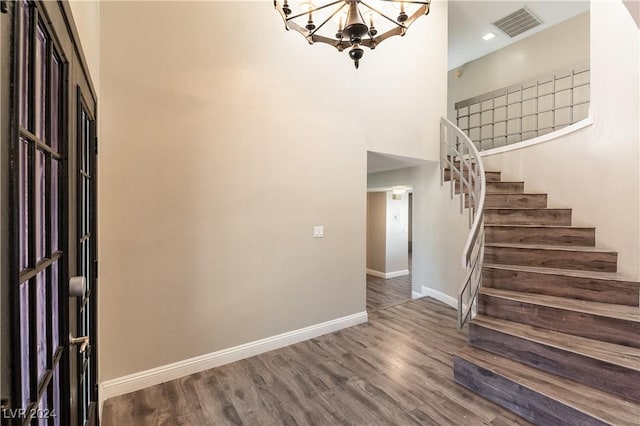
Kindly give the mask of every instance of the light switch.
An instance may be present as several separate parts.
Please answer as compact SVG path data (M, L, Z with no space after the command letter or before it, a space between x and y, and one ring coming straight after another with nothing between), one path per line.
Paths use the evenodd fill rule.
M320 238L324 237L324 226L314 226L314 238Z

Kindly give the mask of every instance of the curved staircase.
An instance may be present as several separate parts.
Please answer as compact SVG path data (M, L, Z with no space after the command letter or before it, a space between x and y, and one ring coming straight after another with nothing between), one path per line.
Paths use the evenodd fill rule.
M486 190L484 216L485 246L482 285L478 294L478 313L469 324L469 344L454 354L454 381L538 425L640 425L640 283L628 280L617 273L617 253L596 247L595 228L572 226L571 208L547 208L547 194L525 193L524 182L503 182L499 172L486 172ZM451 177L445 169L445 180Z

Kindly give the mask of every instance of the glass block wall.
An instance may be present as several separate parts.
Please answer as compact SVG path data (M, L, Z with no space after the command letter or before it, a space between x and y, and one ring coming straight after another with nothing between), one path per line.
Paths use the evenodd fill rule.
M590 73L589 64L571 68L458 102L455 105L457 126L465 132L476 145L479 150L485 150L519 142L540 136L565 127L588 117L590 84Z

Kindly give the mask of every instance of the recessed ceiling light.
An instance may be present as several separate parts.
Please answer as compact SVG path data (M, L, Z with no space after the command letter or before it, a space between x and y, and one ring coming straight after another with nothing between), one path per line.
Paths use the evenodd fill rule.
M491 32L489 33L488 33L483 36L482 37L483 40L487 41L493 39L495 36L495 34Z

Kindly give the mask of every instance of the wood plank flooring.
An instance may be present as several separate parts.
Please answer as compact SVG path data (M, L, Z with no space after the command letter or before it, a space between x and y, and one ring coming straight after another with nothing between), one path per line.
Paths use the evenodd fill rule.
M367 303L369 322L237 362L111 399L105 402L103 413L103 426L154 425L376 425L526 425L530 424L453 382L452 354L466 343L467 333L456 330L455 310L429 298L411 301L409 278L384 280L368 276Z
M367 275L367 310L369 313L376 310L390 307L398 304L405 303L411 300L411 275L387 279L376 277L371 275Z

